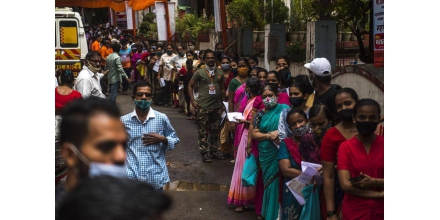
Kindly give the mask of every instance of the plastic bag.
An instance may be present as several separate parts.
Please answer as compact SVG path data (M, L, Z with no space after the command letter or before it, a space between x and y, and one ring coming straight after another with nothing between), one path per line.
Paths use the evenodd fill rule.
M242 186L244 187L255 186L258 172L258 168L256 158L252 155L254 154L250 154L250 156L246 158L246 161L245 161L242 173Z

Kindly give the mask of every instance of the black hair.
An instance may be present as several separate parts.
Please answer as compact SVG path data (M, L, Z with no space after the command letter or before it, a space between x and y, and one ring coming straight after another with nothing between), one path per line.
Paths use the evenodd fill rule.
M206 50L200 50L198 54L198 58L203 60L204 58L205 57L201 57L203 53L203 56L205 51Z
M118 178L105 175L84 179L75 187L71 193L67 194L60 204L58 211L58 215L59 219L70 220L82 220L91 219L98 220L119 219L123 220L127 219L138 220L153 219L171 207L172 202L171 198L164 193L156 190L148 183L136 180L132 180L127 178Z
M207 59L206 58L206 56L208 53L212 53L214 56L215 58L215 52L209 49L206 49L204 52L203 56L203 60Z
M68 69L64 70L63 70L62 74L60 76L60 85L69 85L71 87L73 86L74 78L73 72L70 70L66 70Z
M86 55L86 60L90 60L92 58L90 57L95 57L96 56L101 57L100 53L96 51L89 51Z
M84 140L88 135L89 131L89 120L98 113L102 113L107 115L112 118L119 119L121 115L119 110L117 106L112 103L111 101L93 96L88 97L90 98L84 99L76 99L69 102L65 106L61 115L62 119L60 126L60 143L68 142L74 144L77 148L81 148Z
M326 105L322 104L316 104L311 107L309 111L309 119L317 116L321 112L323 112L330 123L333 119L333 116L330 110Z
M187 59L186 64L187 65L191 64L192 66L193 62L193 59Z
M249 76L252 70L252 69L247 58L243 57L242 57L238 59L237 64L238 66L238 62L241 61L245 62L245 63L248 68L248 76Z
M277 58L277 62L275 63L278 63L278 60L283 59L287 62L288 67L290 67L290 59L286 56L281 56Z
M263 87L262 92L266 90L269 90L275 93L275 95L278 95L278 85L271 84L267 84Z
M228 57L223 57L220 61L224 60L222 59L227 59L230 63L231 61L232 60Z
M135 96L137 92L137 88L140 87L150 87L150 91L153 92L153 88L151 84L145 81L141 81L139 82L134 84L133 87L133 91L132 89L133 96Z
M246 86L249 87L251 93L255 96L257 96L261 94L261 83L259 79L255 78L248 78L246 81Z
M295 82L301 82L305 84L307 92L305 93L309 94L313 94L314 90L314 89L310 83L309 78L307 75L297 75L294 79Z
M307 122L308 120L306 113L300 108L293 108L287 113L286 117L286 121L288 125L288 120L291 115L295 113L298 113L304 117Z
M344 87L346 88L343 88L337 91L336 95L334 96L340 95L342 93L346 93L350 94L351 98L355 100L357 102L359 100L358 95L354 89L348 87Z
M125 38L120 41L120 42L122 45L126 45L128 42L127 38Z
M275 75L275 79L276 77L278 81L278 72L274 71L276 70L272 70L268 72L267 75L268 76L270 74L274 74Z
M160 47L163 51L163 46L159 45L156 46L156 50L157 52Z
M286 67L278 72L277 73L277 79L281 85L285 86L286 87L291 84L292 80L291 74L289 70Z
M307 92L309 92L306 85L304 85L306 84L300 81L296 81L292 83L289 87L290 89L290 87L294 87L298 88L301 93L303 93L303 95L307 94L311 95L312 94Z
M119 44L113 44L112 46L113 52L119 53L121 48L121 45Z
M353 116L357 116L356 115L358 108L362 107L363 106L373 106L377 108L378 112L379 119L381 114L381 109L379 103L372 99L366 98L364 99L362 99L357 102L356 103L353 109Z
M190 53L194 58L195 54L195 53L191 50L187 50L185 54Z
M265 72L266 76L268 75L268 71L264 68L258 67L259 68L257 74L258 77L258 73L263 72Z
M255 56L251 56L251 58L250 56L248 60L254 60L255 61L257 66L259 65L259 61L257 57Z
M332 87L337 90L338 90L338 91L342 89L342 87L340 85L336 84L331 84L331 88Z
M225 45L221 42L217 42L215 45L214 49L216 50L217 46L219 45L223 45L223 46Z

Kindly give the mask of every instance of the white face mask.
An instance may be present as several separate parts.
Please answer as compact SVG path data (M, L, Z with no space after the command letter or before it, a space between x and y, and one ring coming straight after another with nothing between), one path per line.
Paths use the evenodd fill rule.
M89 177L94 177L98 176L107 175L112 176L118 178L126 178L126 173L125 166L123 165L106 164L102 163L94 162L89 161L73 144L69 146L71 149L80 160L89 167Z

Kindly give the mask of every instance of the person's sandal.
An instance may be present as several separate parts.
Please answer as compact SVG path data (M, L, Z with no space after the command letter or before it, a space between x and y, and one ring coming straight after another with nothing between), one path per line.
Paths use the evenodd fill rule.
M235 212L239 213L243 213L244 211L244 207L243 206L239 206L234 209L235 211Z
M202 161L206 163L211 163L212 161L208 156L208 154L206 153L204 154L202 154Z
M225 160L226 158L218 153L219 152L216 152L212 154L211 158L222 160Z

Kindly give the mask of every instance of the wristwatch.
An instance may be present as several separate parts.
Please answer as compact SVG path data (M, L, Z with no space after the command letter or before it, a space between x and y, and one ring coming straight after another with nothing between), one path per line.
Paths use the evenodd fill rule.
M330 217L336 214L335 211L327 211L327 217Z

